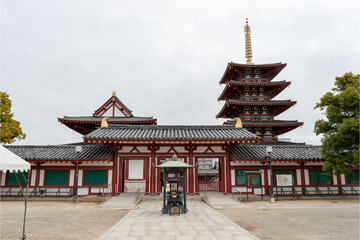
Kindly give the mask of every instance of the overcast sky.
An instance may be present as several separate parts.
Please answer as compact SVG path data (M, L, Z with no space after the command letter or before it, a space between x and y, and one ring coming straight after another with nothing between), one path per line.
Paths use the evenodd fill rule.
M335 77L350 71L359 73L360 40L359 33L359 1L318 1L314 0L304 1L238 1L177 1L166 0L160 1L149 0L107 1L65 1L33 0L29 1L1 0L1 91L8 92L13 103L12 111L27 135L27 139L14 144L60 144L83 140L80 136L56 120L60 116L89 116L110 97L113 91L136 116L154 116L160 125L221 125L224 120L214 118L225 103L216 101L225 86L217 84L224 73L228 62L245 63L245 38L243 29L247 16L252 30L253 62L257 64L280 62L287 63L287 67L274 79L292 81L291 85L275 98L297 100L296 105L277 117L278 120L298 120L304 122L304 126L280 136L294 141L320 144L320 137L313 133L314 122L323 116L314 107L324 93L332 89Z

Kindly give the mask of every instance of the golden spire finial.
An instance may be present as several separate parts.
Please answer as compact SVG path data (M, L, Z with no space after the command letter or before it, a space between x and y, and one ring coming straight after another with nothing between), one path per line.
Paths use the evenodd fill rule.
M114 91L113 90L112 96L116 96L116 92Z
M245 36L245 41L246 53L247 63L245 64L255 64L252 61L252 53L251 38L251 34L250 36L251 31L250 26L248 24L248 18L246 18L246 24L244 28Z

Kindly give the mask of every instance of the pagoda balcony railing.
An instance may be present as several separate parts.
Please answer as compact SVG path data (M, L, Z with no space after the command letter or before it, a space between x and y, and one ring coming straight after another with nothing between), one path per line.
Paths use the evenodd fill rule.
M262 101L268 101L271 99L267 96L244 96L240 98L240 100L245 101L255 102Z
M244 121L270 121L274 120L273 116L241 116L241 119Z
M268 80L265 78L253 78L249 77L251 78L240 78L240 81L249 82L257 82L262 81L260 82L265 82Z

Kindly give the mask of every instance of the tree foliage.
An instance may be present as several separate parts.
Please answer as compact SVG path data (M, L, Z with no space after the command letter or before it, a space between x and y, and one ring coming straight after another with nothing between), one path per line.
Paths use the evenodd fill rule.
M8 94L5 92L0 92L0 97L1 101L0 104L1 109L0 122L0 137L1 135L0 142L3 143L8 144L16 141L16 139L20 140L25 139L26 135L26 134L22 132L22 128L20 126L20 122L13 119L13 113L11 113L11 108L12 104Z
M330 175L334 170L336 175L343 173L348 174L352 168L359 166L359 104L360 94L359 90L360 84L360 74L355 75L351 72L349 72L340 77L335 77L335 86L332 90L332 92L328 92L321 98L319 103L316 104L315 109L318 108L323 111L327 119L327 120L320 119L316 121L314 131L318 135L323 133L321 155L326 161L322 169Z

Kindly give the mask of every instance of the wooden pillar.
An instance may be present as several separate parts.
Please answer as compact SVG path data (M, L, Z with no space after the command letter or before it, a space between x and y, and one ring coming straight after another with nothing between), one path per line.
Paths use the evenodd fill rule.
M149 168L150 162L149 164L150 158L147 158L143 160L145 161L144 164L145 173L144 175L146 187L145 185L145 193L148 193L149 191Z
M230 164L231 160L230 152L231 150L231 146L230 142L227 143L226 152L226 170L225 174L226 178L226 193L230 193L232 192L231 185L231 168Z
M36 172L35 187L37 188L39 187L40 175L40 163L36 163Z
M301 179L302 191L302 195L305 195L306 194L305 181L305 176L304 167L305 169L304 164L305 166L304 162L302 162L300 163L301 173Z
M113 146L114 155L113 160L113 168L112 185L112 193L115 194L117 189L118 189L117 180L118 170L117 172L118 166L118 151L116 143L114 143Z
M191 168L189 170L189 193L194 193L194 170L195 169ZM193 145L191 141L189 144L189 165L193 165Z
M150 188L150 192L151 194L155 193L156 178L155 177L155 169L153 165L156 165L155 156L156 156L155 147L155 142L152 142L151 149L151 160L150 164L151 172Z
M119 181L118 179L119 185L118 192L120 193L124 192L125 177L124 174L124 163L126 160L125 158L121 157L118 156L118 166L119 164L118 168L119 170L118 177Z
M221 192L225 192L225 170L224 172L225 166L225 157L222 157L220 161L220 174L219 191ZM226 145L222 148L227 151L226 149Z

